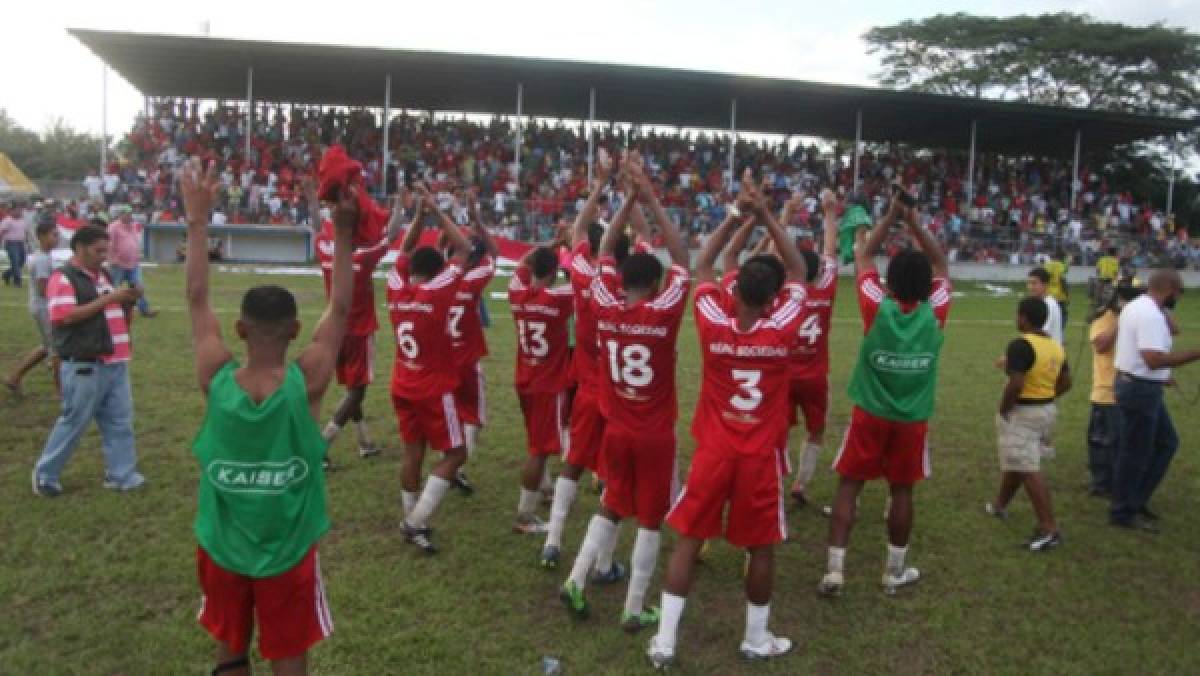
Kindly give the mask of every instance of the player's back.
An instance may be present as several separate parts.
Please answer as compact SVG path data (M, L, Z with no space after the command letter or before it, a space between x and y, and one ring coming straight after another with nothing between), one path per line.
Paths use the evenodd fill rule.
M528 268L522 266L515 273L509 287L509 299L517 334L517 346L515 384L519 391L529 393L539 392L546 393L562 392L568 385L570 360L568 323L574 308L574 296L569 285L550 287L535 285L530 281Z
M795 380L826 377L829 369L829 338L837 289L837 260L831 256L824 256L815 280L804 287L806 293L797 330L797 337L792 354L791 378Z
M409 256L401 255L388 276L387 304L396 339L395 364L392 383L392 393L397 396L413 399L429 398L452 389L456 383L457 375L447 323L448 316L462 273L457 264L449 262L434 278L422 283L416 283L409 279Z
M347 318L346 335L370 335L379 327L376 312L373 273L388 250L388 240L382 239L377 243L370 246L356 248L353 254L353 282L351 307ZM315 248L324 283L327 299L331 291L333 255L334 251L332 229L332 224L326 220L316 238Z
M482 300L482 296L495 274L494 260L489 256L485 256L477 265L464 273L455 294L454 302L448 310L448 331L457 364L473 363L488 354L486 339L483 330L479 307Z
M574 294L574 302L575 318L574 322L575 348L573 356L573 369L575 377L581 387L591 387L596 384L600 365L600 349L597 342L595 313L591 304L591 285L596 275L596 267L587 257L585 253L591 249L589 243L581 243L577 248L569 269L571 287Z

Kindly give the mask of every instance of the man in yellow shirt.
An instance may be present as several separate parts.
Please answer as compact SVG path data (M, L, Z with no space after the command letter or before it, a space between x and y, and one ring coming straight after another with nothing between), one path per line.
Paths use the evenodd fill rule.
M1098 280L1102 283L1115 284L1119 272L1120 262L1117 256L1117 249L1114 247L1109 247L1106 251L1106 255L1099 259L1096 264L1096 275Z
M1048 284L1047 291L1059 304L1061 311L1062 325L1065 329L1067 323L1068 311L1069 291L1066 278L1069 267L1065 253L1061 248L1056 250L1050 261L1047 261L1043 267L1048 273L1050 278Z
M1011 341L1007 349L1005 364L1008 380L1003 392L996 421L999 463L1002 474L997 497L983 507L990 516L1006 518L1006 508L1020 487L1024 486L1037 516L1038 526L1026 544L1031 552L1044 552L1061 545L1061 538L1053 512L1049 490L1040 471L1043 439L1049 437L1056 418L1055 399L1070 389L1071 379L1063 347L1042 330L1048 310L1043 299L1030 296L1018 304L1017 327L1022 336Z
M1092 349L1093 376L1090 397L1091 407L1087 432L1089 483L1089 495L1106 499L1111 496L1113 466L1121 429L1120 409L1116 404L1114 389L1115 372L1114 355L1119 313L1124 305L1141 293L1141 289L1131 286L1117 286L1106 308L1102 308L1089 327L1089 339Z

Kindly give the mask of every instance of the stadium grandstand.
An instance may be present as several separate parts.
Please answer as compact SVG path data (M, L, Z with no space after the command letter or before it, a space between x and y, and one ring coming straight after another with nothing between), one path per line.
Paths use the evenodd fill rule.
M724 74L597 63L71 29L70 33L143 94L146 108L118 144L119 154L86 180L88 198L66 204L64 217L75 222L103 204L128 204L148 222L174 222L181 212L175 171L186 156L206 155L224 166L222 208L216 223L297 225L313 218L300 188L323 144L340 143L366 166L368 186L381 199L415 177L429 181L446 209L463 210L466 190L478 193L489 226L510 239L544 241L581 205L596 149L640 148L668 209L697 245L725 215L733 172L747 165L762 173L778 205L799 190L807 199L790 224L798 237L810 238L822 228L816 196L824 186L860 194L870 210L882 211L890 182L899 179L918 191L922 218L957 261L1027 263L1061 247L1085 265L1112 245L1142 263L1199 264L1200 254L1165 204L1152 204L1092 164L1099 152L1124 143L1159 139L1196 128L1196 121Z

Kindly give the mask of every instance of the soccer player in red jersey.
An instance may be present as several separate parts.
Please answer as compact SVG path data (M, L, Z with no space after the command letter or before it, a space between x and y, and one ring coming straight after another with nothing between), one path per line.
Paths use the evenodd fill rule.
M448 327L455 358L458 362L459 382L454 394L464 432L468 462L473 456L478 445L479 432L486 422L485 379L481 361L488 353L480 311L483 295L495 274L495 258L499 250L479 217L473 190L468 202L468 212L473 220L471 247L466 264L466 269L455 296L455 303L449 310ZM475 488L465 475L465 464L456 472L455 485L465 494L470 495ZM455 253L448 247L444 253L448 257Z
M670 512L666 522L680 534L668 568L659 631L650 641L646 652L655 668L665 668L674 661L677 628L691 586L694 564L705 540L723 534L729 543L750 552L745 585L748 602L746 632L739 651L749 659L768 659L792 650L791 640L773 635L767 628L774 573L774 546L786 537L782 489L785 460L781 443L786 438L791 356L803 318L805 262L767 207L767 201L752 184L748 169L738 198L739 206L754 216L740 227L751 229L755 220L764 223L784 265L754 256L738 267L732 300L716 281L713 265L738 223L738 214L731 213L709 239L697 264L695 315L703 362L703 380L692 430L697 446L685 487Z
M546 525L535 515L541 493L539 488L546 466L547 456L561 454L570 359L568 322L573 312L573 294L570 285L553 285L558 269L557 255L551 247L537 247L527 254L511 278L508 294L517 334L517 349L514 381L525 424L528 455L522 471L522 483L514 532L528 534L546 533Z
M402 499L405 516L402 525L406 540L429 554L436 552L427 522L447 491L465 458L463 433L453 392L457 383L457 365L453 359L448 331L448 316L461 280L469 245L455 224L437 209L434 197L421 184L412 222L402 242L401 251L387 280L387 303L396 341L396 350L391 389L393 404L405 446L402 474ZM433 214L455 253L447 262L434 247L417 247L422 227L423 209ZM442 453L442 459L434 466L418 498L426 444Z
M628 155L625 169L630 177L625 190L626 202L601 243L600 273L592 285L592 307L595 312L603 365L601 391L607 417L601 450L605 485L599 513L591 519L583 544L559 596L569 611L579 618L589 613L583 587L600 551L612 548L618 522L632 516L640 524L632 555L632 571L621 624L629 632L657 623L658 609L644 610L644 597L657 560L661 524L669 507L675 477L677 408L675 378L677 335L686 304L689 282L687 250L677 228L664 210L634 151ZM625 215L637 207L636 200L650 206L673 262L664 278L662 264L652 253L632 253L617 271L613 254Z
M378 454L379 450L372 440L365 422L362 406L365 399L367 387L374 381L375 332L379 326L376 315L373 273L400 231L402 211L399 198L394 205L386 235L373 245L356 248L353 254L354 283L351 308L337 363L337 381L346 388L346 394L323 430L323 437L331 444L343 427L352 420L355 424L359 455L364 458ZM330 293L334 242L332 222L324 219L316 230L315 249L323 277L327 298ZM316 178L310 177L304 180L304 190L311 208L315 210L319 204ZM327 469L332 466L327 454L325 464Z
M843 570L846 548L855 517L857 497L866 481L885 477L889 485L888 536L887 563L881 580L885 593L890 594L921 579L919 569L905 566L913 515L913 484L930 476L926 421L932 414L936 385L937 367L951 296L947 259L934 237L920 225L914 207L905 206L898 191L888 210L866 237L860 229L854 253L857 271L858 301L864 324L864 336L848 392L854 404L851 421L833 467L840 477L830 522L827 572L818 587L819 593L829 596L840 594L844 583ZM884 287L873 257L897 219L903 220L918 248L902 250L889 260Z

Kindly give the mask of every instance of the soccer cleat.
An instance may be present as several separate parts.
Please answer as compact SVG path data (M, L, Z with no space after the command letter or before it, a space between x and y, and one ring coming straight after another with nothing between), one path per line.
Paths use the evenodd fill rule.
M889 571L884 572L882 578L882 586L886 595L895 595L902 588L913 585L922 579L918 568L909 567L904 569L898 574L893 574Z
M983 507L983 511L990 516L1002 520L1007 519L1007 512L1004 510L995 508L991 502L986 502Z
M624 613L622 619L621 626L624 631L631 634L636 633L645 628L658 625L660 617L660 611L656 606L636 614Z
M146 481L145 477L139 473L135 472L125 481L121 482L111 477L106 475L102 485L106 489L121 492L127 492L136 490L145 485Z
M366 458L379 455L380 449L372 443L360 444L358 450L360 458Z
M1027 545L1031 552L1044 552L1056 548L1062 544L1062 540L1061 536L1058 532L1044 533L1039 530L1034 532L1033 536L1028 540Z
M844 584L843 572L829 572L824 575L817 588L817 593L821 596L829 598L840 596L842 592Z
M326 473L336 470L334 465L328 456L322 457L322 468Z
M35 468L32 474L32 489L34 494L38 496L51 498L60 496L62 492L62 486L56 482L44 481L40 479Z
M797 508L802 508L806 506L809 501L805 492L802 488L796 487L791 490L790 494L796 504Z
M788 638L775 636L768 631L762 642L754 644L744 640L740 645L739 652L743 658L750 661L758 661L767 660L787 654L794 648L794 643Z
M407 543L412 544L422 550L425 554L430 555L436 554L438 550L432 542L432 530L428 528L416 528L410 525L406 521L402 521L401 528Z
M650 639L647 645L646 654L653 668L657 670L665 670L675 664L675 655L673 651L668 651L660 646L657 635Z
M454 485L463 495L468 496L473 495L475 489L473 485L468 479L464 470L460 468L456 473L453 483Z
M569 613L575 618L581 620L586 619L589 615L590 608L582 590L574 583L568 580L560 589L559 598Z
M593 571L590 580L592 584L603 586L611 585L620 582L626 578L628 572L625 566L618 562L614 561L609 569L603 572Z
M821 514L827 518L832 518L833 514L833 509L832 505L825 505L821 507Z
M560 549L556 546L545 546L542 551L540 562L542 567L548 570L554 570L558 568L560 557Z
M1155 522L1151 521L1140 516L1137 516L1130 520L1122 520L1110 519L1109 524L1116 527L1128 530L1137 530L1151 534L1159 534L1161 531Z
M534 515L520 515L514 523L512 527L513 532L519 534L530 535L545 534L548 530L548 525L541 519Z

